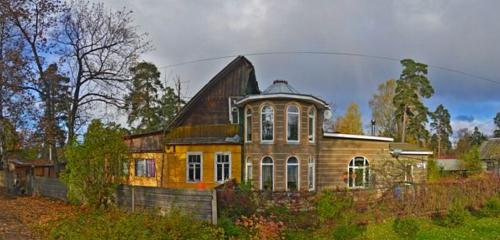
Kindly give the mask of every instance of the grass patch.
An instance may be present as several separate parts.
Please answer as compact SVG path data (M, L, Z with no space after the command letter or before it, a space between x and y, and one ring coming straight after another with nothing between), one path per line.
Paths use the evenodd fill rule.
M500 218L480 218L468 217L465 221L463 225L453 228L438 226L431 221L426 219L419 219L417 220L420 226L420 231L416 234L415 239L423 240L427 239L431 240L454 240L485 239L500 239ZM393 223L393 219L384 223L369 225L364 235L364 239L378 239L391 240L402 239L392 230Z
M46 227L46 236L42 236L43 239L149 239L215 239L224 239L224 232L222 229L205 222L195 220L178 212L169 214L168 216L161 216L148 213L128 213L121 210L99 210L93 211L87 210L69 218L50 223Z

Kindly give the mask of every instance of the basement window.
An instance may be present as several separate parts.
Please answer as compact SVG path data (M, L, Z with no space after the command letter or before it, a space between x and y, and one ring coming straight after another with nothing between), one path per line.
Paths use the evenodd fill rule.
M153 159L136 159L135 162L135 176L140 177L155 177L155 171L156 173L155 164L155 160Z

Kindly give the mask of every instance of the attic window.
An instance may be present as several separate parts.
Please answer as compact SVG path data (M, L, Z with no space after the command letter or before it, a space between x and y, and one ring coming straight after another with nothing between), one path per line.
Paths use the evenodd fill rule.
M239 124L239 109L236 104L237 98L235 97L229 97L228 101L229 103L229 120L231 124Z
M239 111L237 107L232 107L231 110L231 123L234 124L239 124Z

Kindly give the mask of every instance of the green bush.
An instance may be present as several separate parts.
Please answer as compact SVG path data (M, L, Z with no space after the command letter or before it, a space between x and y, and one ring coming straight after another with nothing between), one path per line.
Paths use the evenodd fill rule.
M233 237L238 238L242 238L247 235L246 231L242 228L234 223L232 219L228 217L223 216L218 219L218 224L220 227L224 229L225 236L230 238Z
M323 222L334 220L339 220L343 221L348 219L350 216L347 216L353 208L353 201L352 197L346 194L335 194L330 191L324 191L320 196L316 203L316 207L320 221Z
M224 231L219 228L202 221L195 220L177 212L172 213L167 216L160 216L149 213L128 213L118 210L112 210L106 211L99 210L81 213L69 218L48 225L49 230L48 236L42 237L48 239L114 239L207 239L224 239Z
M420 229L418 221L415 218L411 217L399 218L398 216L394 222L392 227L393 227L394 232L396 232L401 238L406 239L414 239L419 231Z
M482 214L487 217L500 217L500 196L497 196L490 198L485 204L481 211Z
M335 228L332 234L333 235L333 239L338 240L348 240L355 239L362 235L365 230L366 232L366 226L362 225L346 224L341 224Z
M455 227L463 225L467 218L470 214L469 213L462 204L458 203L454 203L452 207L451 207L446 215L437 221L438 224L443 226L450 227Z

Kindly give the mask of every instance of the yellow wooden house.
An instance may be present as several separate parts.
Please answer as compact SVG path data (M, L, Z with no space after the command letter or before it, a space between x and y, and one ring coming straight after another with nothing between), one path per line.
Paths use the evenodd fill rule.
M246 95L259 93L258 87L253 66L245 57L239 56L230 63L204 86L182 109L176 117L164 129L147 133L127 136L125 142L129 145L130 153L130 160L125 168L128 172L128 184L132 185L171 188L194 189L211 189L230 179L240 182L242 178L242 122L240 110L235 103Z

